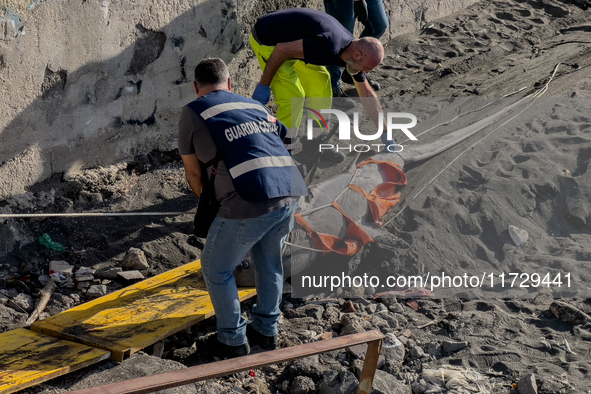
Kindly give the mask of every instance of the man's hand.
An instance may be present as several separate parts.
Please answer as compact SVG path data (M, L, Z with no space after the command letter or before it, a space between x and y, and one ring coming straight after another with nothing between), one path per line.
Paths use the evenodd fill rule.
M266 86L259 83L256 88L252 96L253 99L260 102L261 104L265 105L270 101L270 97L271 91L270 86Z
M202 186L202 174L201 165L199 160L195 154L189 155L181 155L184 166L186 178L191 188L195 194L199 197L201 196Z
M367 21L368 17L368 13L367 6L364 0L355 0L354 3L354 13L357 19L362 23Z

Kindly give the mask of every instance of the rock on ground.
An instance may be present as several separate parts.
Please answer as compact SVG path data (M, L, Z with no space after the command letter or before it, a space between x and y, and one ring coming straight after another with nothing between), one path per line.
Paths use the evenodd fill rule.
M310 378L306 376L296 376L291 385L290 394L315 394L316 390L314 381Z
M28 317L26 313L19 312L9 307L0 304L0 333L22 327L26 321Z
M146 269L150 267L148 263L145 255L143 251L137 248L130 248L121 262L120 266L124 270L141 270Z
M538 394L538 390L536 382L535 375L534 374L530 374L528 375L523 377L519 380L517 389L518 389L519 394Z
M557 318L567 323L575 325L583 324L591 321L591 317L577 308L566 303L561 301L555 301L550 305L549 309L554 315Z
M397 379L392 375L384 371L378 369L375 374L373 383L372 394L412 394L411 388L402 382Z

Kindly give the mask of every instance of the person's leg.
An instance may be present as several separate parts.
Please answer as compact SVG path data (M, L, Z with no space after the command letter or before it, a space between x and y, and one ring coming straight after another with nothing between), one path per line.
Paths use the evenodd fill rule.
M354 0L325 0L324 5L326 13L334 17L338 21L349 31L353 33L355 22L355 17L353 7ZM333 91L337 90L342 88L340 80L341 76L341 66L326 66L327 69L330 74L331 80L331 86Z
M277 335L277 323L280 317L280 305L284 278L283 273L282 250L285 241L294 224L294 214L297 206L296 202L278 211L272 213L276 224L252 247L252 256L256 269L255 279L257 291L257 302L252 311L253 320L252 326L256 331L265 336L270 337Z
M306 95L306 107L318 111L332 108L333 100L329 74L326 67L299 62L295 67ZM324 143L325 139L328 135L328 130L320 129L313 126L312 128L314 140L308 140L306 136L302 142L302 149L308 153L312 153L319 149L319 144ZM325 151L323 154L323 159L336 163L342 162L346 156L341 152ZM343 97L338 100L351 100ZM348 108L344 108L344 110L351 108L350 105ZM352 102L353 106L356 104Z
M331 77L326 67L309 64L308 65L301 61L295 64L294 68L298 76L306 98L306 107L319 111L322 109L330 109L332 106L332 100Z
M378 39L384 34L388 27L388 18L384 6L383 0L365 0L367 5L368 13L368 17L367 22L363 23L365 27L360 36L361 38L366 37L372 37Z
M224 344L231 346L239 346L247 343L246 332L246 322L241 316L241 308L233 271L248 251L252 245L237 242L242 220L223 219L218 216L211 225L201 257L202 270L204 278L216 315L217 320L218 340Z
M302 119L302 111L304 103L304 91L294 67L298 60L288 60L278 69L274 77L270 86L274 96L274 102L278 105L277 118L289 128L298 128ZM251 46L257 58L262 70L264 71L266 63L274 49L274 47L259 45L251 34L250 39ZM295 99L292 104L292 98Z

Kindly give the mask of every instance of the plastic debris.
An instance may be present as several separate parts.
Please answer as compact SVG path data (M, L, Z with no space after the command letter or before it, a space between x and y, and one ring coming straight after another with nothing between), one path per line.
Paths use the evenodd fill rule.
M560 345L560 348L564 350L568 353L575 355L576 355L576 353L572 351L567 340L565 338L564 341L562 345Z
M73 271L74 267L75 266L71 265L64 261L51 261L49 264L49 274L58 273L71 275Z
M51 250L55 251L62 252L66 250L66 248L60 244L56 242L52 241L49 235L45 233L41 236L40 236L38 240L40 244Z
M465 368L457 366L443 365L438 369L424 369L418 381L414 382L412 386L413 393L419 394L434 393L462 394L469 393L492 394L495 387L494 383L491 382L482 375L470 368Z

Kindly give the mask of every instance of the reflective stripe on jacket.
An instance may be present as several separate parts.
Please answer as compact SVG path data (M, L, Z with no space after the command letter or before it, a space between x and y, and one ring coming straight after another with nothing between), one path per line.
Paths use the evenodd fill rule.
M285 125L269 114L266 108L256 101L225 90L215 90L187 105L203 119L221 156L230 174L237 193L246 200L254 202L277 197L298 196L307 195L307 188L289 153L282 142L287 132Z

